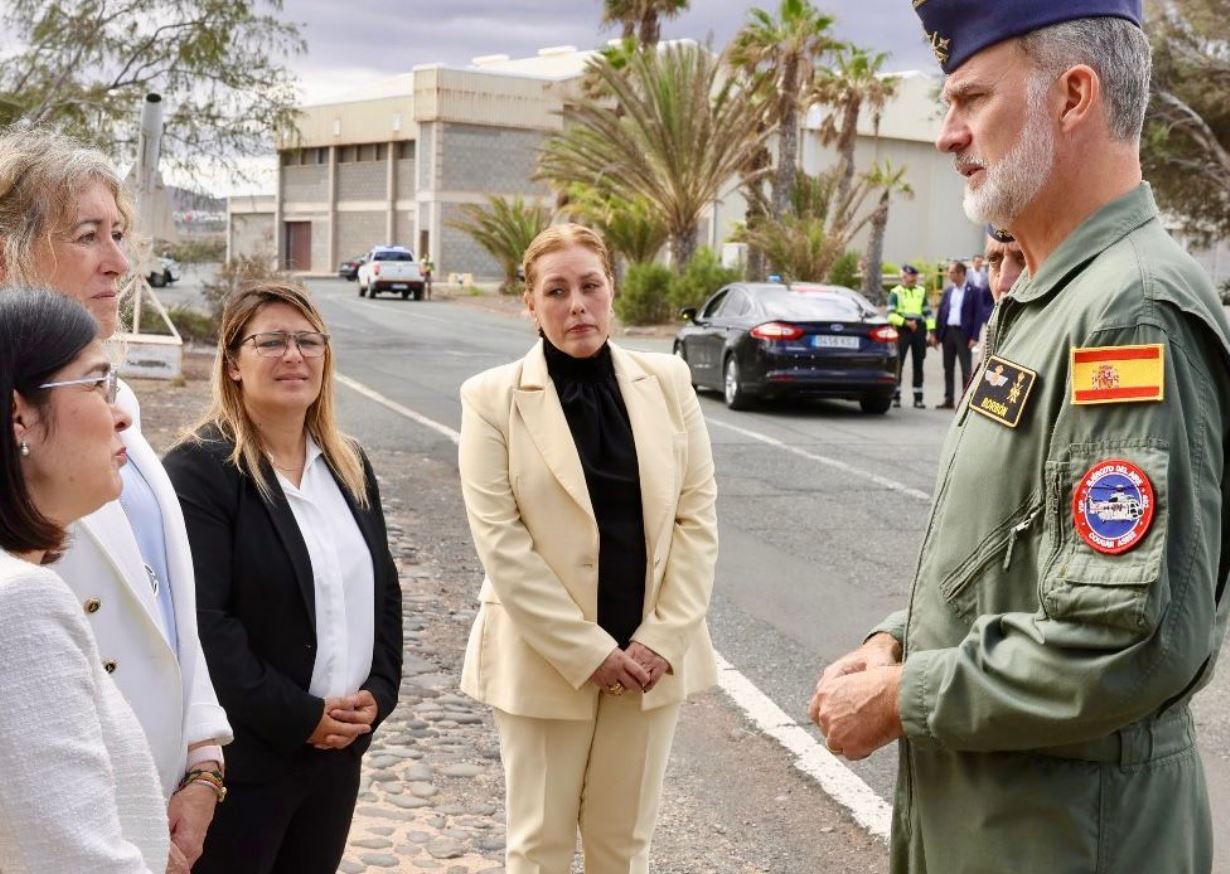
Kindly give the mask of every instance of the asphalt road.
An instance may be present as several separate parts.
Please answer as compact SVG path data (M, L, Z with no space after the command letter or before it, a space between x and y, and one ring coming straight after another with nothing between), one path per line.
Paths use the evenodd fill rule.
M789 714L805 725L807 704L818 670L859 642L869 628L906 601L942 441L952 414L936 410L894 410L885 416L866 416L853 403L819 402L800 407L776 406L740 414L727 410L718 396L705 394L700 401L710 426L718 473L721 554L710 621L717 650ZM327 316L342 373L423 415L456 429L460 423L459 385L472 374L522 356L534 340L528 323L455 303L359 299L355 285L334 279L308 282ZM1223 670L1196 702L1220 848L1216 874L1230 874L1230 671ZM883 797L890 798L897 764L892 747L853 767ZM928 355L927 403L938 403L942 392L938 353ZM621 340L633 348L669 351L669 340ZM373 422L389 428L385 412L371 404ZM419 446L431 436L407 421ZM187 282L174 295L191 296ZM358 423L346 423L355 433L367 430Z

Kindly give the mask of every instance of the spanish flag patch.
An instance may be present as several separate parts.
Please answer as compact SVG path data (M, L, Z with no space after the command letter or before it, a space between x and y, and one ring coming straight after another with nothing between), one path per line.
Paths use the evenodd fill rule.
M1165 352L1163 344L1073 348L1071 354L1072 403L1078 405L1135 402L1162 402L1164 395L1164 370Z

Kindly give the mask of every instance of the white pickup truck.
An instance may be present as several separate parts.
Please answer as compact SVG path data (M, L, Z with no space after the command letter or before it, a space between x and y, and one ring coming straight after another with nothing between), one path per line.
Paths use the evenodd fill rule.
M424 296L424 280L415 257L410 250L399 246L376 246L371 249L365 262L359 267L357 275L359 297L370 295L373 299L381 292L400 293L405 300L413 293L415 300L422 300Z

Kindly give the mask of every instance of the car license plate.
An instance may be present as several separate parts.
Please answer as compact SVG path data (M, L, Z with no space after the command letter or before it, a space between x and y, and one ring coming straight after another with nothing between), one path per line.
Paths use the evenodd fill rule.
M813 335L813 343L815 347L823 348L856 349L860 348L860 337L854 336Z
M405 290L409 287L403 283L398 283L396 284L392 284L390 287L391 290Z

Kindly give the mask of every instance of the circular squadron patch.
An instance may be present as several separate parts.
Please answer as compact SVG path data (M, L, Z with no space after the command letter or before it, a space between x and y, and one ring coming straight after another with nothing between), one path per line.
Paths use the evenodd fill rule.
M1103 554L1116 555L1126 552L1137 546L1151 526L1154 513L1154 492L1150 481L1144 471L1130 462L1122 459L1107 459L1097 463L1083 476L1074 493L1073 508L1075 528L1082 539L1093 549Z

